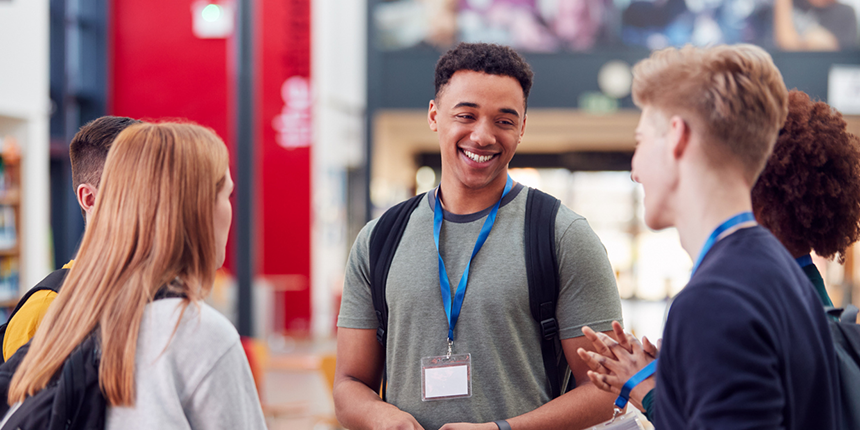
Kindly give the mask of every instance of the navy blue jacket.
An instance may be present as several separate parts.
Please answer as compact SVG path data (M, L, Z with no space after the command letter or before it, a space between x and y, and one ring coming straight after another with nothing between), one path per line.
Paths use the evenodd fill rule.
M835 354L826 317L815 291L804 273L783 246L764 228L758 226L739 230L717 242L706 256L688 285L676 298L671 307L666 325L657 373L655 425L656 429L837 429L840 408Z

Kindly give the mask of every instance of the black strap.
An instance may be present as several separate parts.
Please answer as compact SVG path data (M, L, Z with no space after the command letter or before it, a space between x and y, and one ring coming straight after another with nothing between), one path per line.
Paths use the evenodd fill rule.
M858 308L852 304L848 303L844 308L839 308L828 306L824 307L825 313L829 316L841 322L850 323L858 323L857 318L859 312Z
M172 298L187 298L187 296L184 292L172 290L169 286L165 285L160 288L156 292L152 300L154 301L163 299Z
M857 323L858 312L860 312L857 307L852 304L845 305L845 307L841 315L840 320L842 322L853 323Z
M541 331L541 349L544 366L552 399L566 391L565 380L570 376L559 336L559 327L556 317L556 306L559 290L558 266L555 245L555 222L560 203L558 199L536 189L529 189L526 206L524 233L524 245L531 314L538 323Z
M86 387L86 372L85 368L86 358L84 343L85 345L89 339L85 338L84 342L77 346L70 355L62 368L62 383L64 391L64 403L65 411L60 415L65 417L71 422L76 422L81 411L81 400L83 400L83 392ZM93 331L88 337L98 337L97 332Z
M7 321L10 321L12 318L27 301L36 292L48 290L58 293L62 285L69 270L67 269L60 269L51 273L26 293L18 302L16 306L10 315Z
M31 289L20 299L4 324L0 325L0 347L4 343L6 331L8 324L17 313L30 298L34 294L40 291L51 291L58 293L69 271L68 269L60 269L51 273ZM0 348L0 364L5 362L2 352L2 348Z
M377 222L371 235L369 246L370 279L372 299L378 322L377 339L382 346L384 355L387 337L388 309L385 294L387 280L392 261L397 248L408 223L411 214L427 193L422 193L391 208L382 215ZM380 391L383 401L386 397L387 373L387 365L383 370L382 382Z
M371 270L370 277L372 298L379 325L377 331L377 339L382 346L386 345L388 310L385 298L385 292L388 274L397 248L408 223L411 214L418 205L426 193L422 193L391 208L382 215L377 222L371 235L369 246L369 261Z

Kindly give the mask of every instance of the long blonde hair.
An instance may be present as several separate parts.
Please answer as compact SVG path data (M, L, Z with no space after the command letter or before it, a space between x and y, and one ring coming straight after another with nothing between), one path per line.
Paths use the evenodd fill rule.
M102 354L99 375L102 391L110 405L133 406L135 399L134 371L138 334L145 307L160 287L169 284L176 285L186 296L185 306L203 298L211 288L217 261L213 225L213 215L217 194L225 181L229 157L223 141L210 129L194 124L163 123L155 124L145 123L131 126L119 134L108 155L94 210L74 265L32 340L30 350L12 379L8 399L10 405L42 390L74 349L96 328L100 329Z

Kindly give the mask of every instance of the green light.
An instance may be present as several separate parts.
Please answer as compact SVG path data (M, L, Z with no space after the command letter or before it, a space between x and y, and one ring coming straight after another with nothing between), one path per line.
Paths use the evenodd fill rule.
M221 14L221 9L219 5L213 4L209 4L203 8L202 13L202 17L205 21L210 22L215 22L220 18Z

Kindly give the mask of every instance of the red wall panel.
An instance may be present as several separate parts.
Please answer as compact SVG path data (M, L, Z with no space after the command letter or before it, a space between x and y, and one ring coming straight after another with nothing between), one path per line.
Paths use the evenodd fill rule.
M275 323L283 328L302 331L310 327L310 290L311 164L309 144L284 147L272 123L279 117L290 119L288 130L310 130L309 110L287 112L281 88L289 77L310 78L310 0L256 0L256 6L257 105L258 123L256 134L258 221L256 225L258 266L254 272L271 278L280 295L276 313L283 320ZM211 127L223 138L232 152L234 83L231 65L233 54L231 40L196 38L192 31L191 0L114 0L111 13L109 114L145 119L183 118ZM226 267L231 268L231 252L228 248Z
M311 314L310 302L311 192L311 151L308 140L310 129L310 117L306 110L295 109L303 98L302 92L281 91L287 79L299 77L298 82L309 82L311 56L310 0L263 0L258 3L262 25L261 56L261 109L259 134L262 138L262 192L264 197L261 213L265 231L261 234L262 250L262 273L271 277L283 292L284 314L284 327L289 330L308 331ZM279 123L295 146L286 147L284 138L275 129L274 123Z
M229 140L227 39L199 39L192 34L191 1L173 0L114 0L112 14L112 82L109 103L111 114L141 118L154 118L171 117L186 118L213 128L225 141Z
M232 84L228 80L227 39L199 39L192 32L191 0L113 0L111 14L110 63L111 80L108 99L109 114L149 120L186 119L210 127L222 138L232 152L232 130L228 94ZM224 267L232 268L230 247Z

